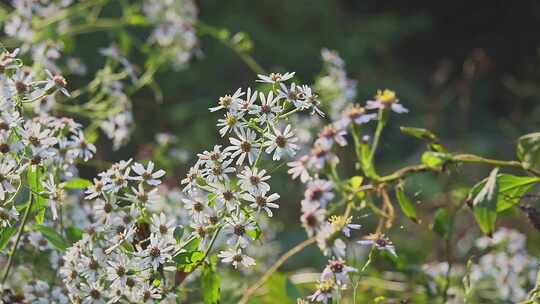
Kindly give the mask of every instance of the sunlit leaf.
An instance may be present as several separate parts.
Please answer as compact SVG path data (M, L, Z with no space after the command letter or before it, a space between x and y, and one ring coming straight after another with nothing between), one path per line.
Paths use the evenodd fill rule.
M540 177L520 176L516 176L508 174L499 174L497 178L498 187L497 208L497 212L501 212L519 203L522 197L534 187L534 185L540 183ZM477 196L486 183L486 179L485 179L474 186L470 191L469 196L470 200Z
M85 189L91 186L92 186L92 182L86 179L80 178L74 178L64 183L64 185L63 185L65 189Z
M405 215L413 221L418 222L416 209L414 204L407 196L404 190L403 184L401 183L396 186L395 191L397 199L401 208L401 209Z
M475 218L483 233L491 236L494 231L497 217L497 200L499 189L497 179L498 168L494 168L491 172L483 187L476 195L473 200L473 209Z
M424 152L421 158L422 163L428 167L432 169L439 170L441 170L444 164L451 160L452 156L449 154L445 153L428 151L429 152Z
M215 260L210 263L205 263L203 268L201 282L202 288L203 300L205 304L216 304L220 302L220 277L216 269Z
M522 162L524 167L528 169L540 170L540 132L528 134L523 136L518 139L517 151L517 155L518 159Z

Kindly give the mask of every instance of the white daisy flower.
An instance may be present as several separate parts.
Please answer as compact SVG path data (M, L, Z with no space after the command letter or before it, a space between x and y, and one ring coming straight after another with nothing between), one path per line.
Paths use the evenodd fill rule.
M239 265L241 265L247 268L248 268L256 264L254 259L242 253L241 249L229 249L225 251L221 251L218 255L218 257L222 259L220 260L224 263L228 263L232 264L234 268L238 268Z
M298 139L294 136L291 125L287 125L283 132L276 128L272 127L274 133L266 133L265 135L269 140L263 144L267 147L265 151L266 153L270 154L274 152L272 159L275 160L280 160L284 154L286 154L291 157L295 155L297 150L301 148L295 143Z
M229 139L232 145L224 149L225 152L231 152L230 157L233 159L237 157L236 165L242 165L247 156L249 164L253 164L257 157L260 145L256 141L256 134L253 130L249 129L241 129L235 132L238 138L239 139L231 137Z
M167 173L163 170L158 170L153 173L154 167L154 162L149 161L146 170L143 165L139 163L134 163L132 166L133 171L138 175L130 179L134 180L143 181L152 186L156 186L162 183L160 179Z

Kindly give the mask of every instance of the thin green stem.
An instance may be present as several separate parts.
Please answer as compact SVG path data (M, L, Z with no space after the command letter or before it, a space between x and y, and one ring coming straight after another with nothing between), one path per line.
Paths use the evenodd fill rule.
M379 110L378 121L371 150L369 159L372 164L373 160L378 147L381 135L387 121L388 114L386 109L381 109Z
M2 285L4 285L9 275L10 270L12 266L14 257L16 252L25 227L28 221L30 213L31 210L34 202L34 196L31 192L30 195L30 201L24 214L22 222L20 226L14 243L9 254L8 260L2 279Z

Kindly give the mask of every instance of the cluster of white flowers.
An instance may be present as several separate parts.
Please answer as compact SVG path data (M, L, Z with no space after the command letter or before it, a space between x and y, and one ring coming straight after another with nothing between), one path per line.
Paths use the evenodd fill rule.
M30 53L34 62L41 66L58 74L61 70L57 62L61 57L61 53L64 48L62 41L40 37L40 32L41 26L36 28L35 19L43 20L56 14L61 10L67 8L72 4L73 0L33 1L29 0L13 0L12 3L14 9L4 27L5 33L9 36L15 38L23 43L21 48L24 53ZM69 28L70 24L69 20L62 20L57 25L59 29L65 29Z
M81 240L68 249L63 258L64 262L60 271L71 300L78 303L98 303L124 301L135 303L151 303L155 300L174 297L170 294L171 288L164 283L172 281L163 279L165 275L175 273L166 266L174 265L173 257L181 252L180 240L174 237L174 230L179 227L174 219L170 219L164 214L149 214L146 207L153 205L158 199L157 188L166 172L162 170L154 170L154 164L150 161L146 167L139 163L132 164L129 160L117 163L94 180L94 184L85 191L86 199L93 201L93 208L87 216L89 220ZM154 284L154 280L162 278L161 284Z
M515 303L523 301L527 298L527 291L533 286L535 282L539 264L539 259L528 254L526 246L526 236L516 230L505 228L501 228L494 233L492 238L482 237L476 241L476 247L481 250L489 250L487 254L482 255L479 259L478 264L473 265L471 273L471 281L476 285L482 286L481 281L487 281L491 287L495 286L496 298L506 300Z
M76 176L77 171L75 165L77 160L86 161L92 157L95 152L95 147L86 141L81 125L68 118L56 118L45 114L35 117L25 117L24 108L40 101L61 91L68 94L65 90L66 80L62 77L49 74L49 78L45 80L37 80L33 70L23 67L15 57L18 51L13 53L5 52L0 55L0 63L2 70L0 77L0 212L0 227L11 226L18 214L14 206L16 198L25 182L24 177L29 175L29 172L37 172L35 183L44 185L43 191L40 195L47 197L50 203L53 219L57 219L57 206L61 201L63 191L61 182Z
M290 125L284 124L287 117L301 110L309 110L318 111L316 97L308 86L291 83L289 87L284 83L293 77L295 73L260 75L258 81L271 88L265 93L248 88L245 92L239 89L233 94L221 97L216 107L209 108L212 112L222 110L226 111L224 118L218 120L219 133L223 137L227 137L230 145L226 147L214 146L212 150L201 153L197 162L190 170L188 175L182 182L185 186L183 190L185 194L184 205L192 217L193 234L203 240L200 244L207 244L213 235L217 235L222 230L227 238L226 244L227 248L218 254L224 263L230 263L236 268L241 265L247 267L254 265L256 261L246 254L250 244L260 237L261 231L260 220L263 215L271 217L274 209L278 208L279 195L270 191L268 172L260 166L264 160L264 153L268 154L272 161L279 161L285 158L294 156L298 148L296 144L297 139Z
M31 69L23 65L16 57L19 51L15 49L14 53L5 52L0 55L0 230L7 239L0 256L4 278L8 277L10 266L25 267L24 263L13 264L12 257L7 255L7 248L29 251L38 255L46 251L58 255L58 251L51 251L52 247L43 234L40 228L53 230L63 225L62 211L67 200L68 190L65 185L75 180L78 174L76 164L91 159L96 151L95 146L86 140L81 125L69 118L57 118L41 112L37 117L33 113L32 108L60 92L69 95L65 87L67 82L61 75L53 75L48 70ZM9 279L1 288L2 295L8 298L7 302L20 297L29 303L46 303L52 301L59 303L68 303L60 287L49 288L48 284L42 281L29 281L27 276L18 281ZM27 231L31 223L38 228ZM24 234L14 235L17 229ZM24 211L24 217L19 216L20 211ZM41 79L42 74L48 78Z
M527 291L534 286L539 264L538 258L530 255L527 251L526 236L516 230L502 227L498 229L491 238L487 237L481 237L475 241L473 250L478 251L478 257L468 270L465 265L453 263L449 276L452 282L460 282L450 286L448 293L452 299L451 303L462 303L465 297L473 298L482 303L494 302L497 300L508 301L512 303L517 303L523 301L527 298ZM437 292L437 283L445 280L448 275L449 266L447 262L434 262L423 265L422 269L429 278L428 285L433 292ZM464 276L468 276L470 280L469 294L466 295L461 283Z
M162 0L158 1L150 0L145 0L143 4L143 11L154 28L148 39L150 43L155 44L162 48L166 56L170 57L175 67L179 68L184 67L191 57L193 50L197 45L198 41L194 27L197 18L198 10L193 0L183 0L179 1L171 0Z
M301 208L302 212L301 221L309 236L316 236L317 242L323 254L332 258L337 259L345 257L347 245L343 239L350 237L350 229L359 229L360 225L352 223L352 217L347 215L341 216L333 215L327 220L327 205L335 199L336 183L341 183L336 172L336 165L340 162L336 153L336 149L347 145L346 136L360 125L367 123L377 118L377 113L369 113L369 109L390 109L398 113L403 113L407 111L399 102L394 92L387 90L377 92L374 100L367 101L366 108L354 103L346 108L342 114L331 123L323 128L309 153L302 156L297 160L289 163L289 173L293 179L299 178L306 186L304 198L301 202ZM386 251L395 256L395 249L391 241L381 234L370 234L360 241L361 245L371 246L376 249ZM343 287L340 283L333 279L329 281L322 277L319 287L311 299L315 301L325 302L331 297L333 292Z

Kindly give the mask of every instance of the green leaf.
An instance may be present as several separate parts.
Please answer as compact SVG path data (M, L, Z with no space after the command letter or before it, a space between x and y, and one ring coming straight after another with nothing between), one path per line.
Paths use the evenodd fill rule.
M452 155L446 153L427 151L428 152L424 152L421 158L422 163L428 167L432 169L439 170L441 170L444 164L445 164L452 159Z
M510 208L519 203L522 197L533 188L535 184L540 183L540 177L520 176L516 176L508 174L499 174L497 177L498 187L497 208L497 212L501 212ZM487 179L484 180L475 185L469 192L469 200L471 200L477 196L486 183Z
M0 251L1 251L6 247L9 242L10 238L15 234L16 230L16 228L14 227L6 227L0 231Z
M518 159L522 162L524 167L527 169L540 170L540 132L528 134L523 136L518 139L517 151L517 155Z
M65 229L67 240L72 244L73 244L82 239L82 236L83 232L81 229L74 226L70 226L72 227L68 227Z
M361 162L361 166L366 176L371 177L371 178L376 177L376 173L371 159L370 156L371 151L370 150L369 145L365 143L361 143L360 146Z
M92 182L86 179L80 178L74 178L64 183L64 185L63 185L65 189L85 189L91 186L92 186Z
M30 190L34 200L34 206L32 211L36 215L35 219L37 224L42 224L44 220L45 210L47 206L47 202L45 198L41 194L44 189L41 181L42 171L41 167L34 167L30 166L27 172L27 179Z
M420 139L432 142L438 140L437 136L435 134L428 130L423 128L407 127L406 127L401 126L400 129L404 134Z
M417 214L415 206L413 202L407 197L402 183L400 183L396 186L395 190L396 196L402 211L409 218L413 221L413 222L418 223Z
M262 233L262 231L259 225L255 221L255 229L252 229L246 230L246 234L251 238L254 240L258 240L260 237Z
M220 277L216 270L216 266L215 261L211 261L211 263L205 263L202 273L201 286L202 284L203 302L206 304L216 304L220 302Z
M143 26L148 24L148 20L142 15L131 15L126 18L127 23L131 25L139 26Z
M181 239L184 234L184 228L181 226L177 226L174 230L173 235L177 242L180 242Z
M63 252L69 247L69 245L67 241L58 233L53 229L50 227L42 225L34 225L33 228L35 230L41 232L44 237L57 249Z
M491 236L494 231L497 217L497 203L498 191L499 193L497 178L498 168L494 168L491 172L487 180L481 190L475 195L473 202L473 209L475 218L480 228L484 234Z
M432 226L432 230L438 235L442 238L447 240L450 238L452 227L452 223L447 209L445 208L439 208L436 212L434 216L434 218Z
M175 261L178 267L183 269L188 272L198 263L203 260L205 253L199 250L200 240L199 238L194 238L183 246L184 251L180 253L173 257L173 261Z

